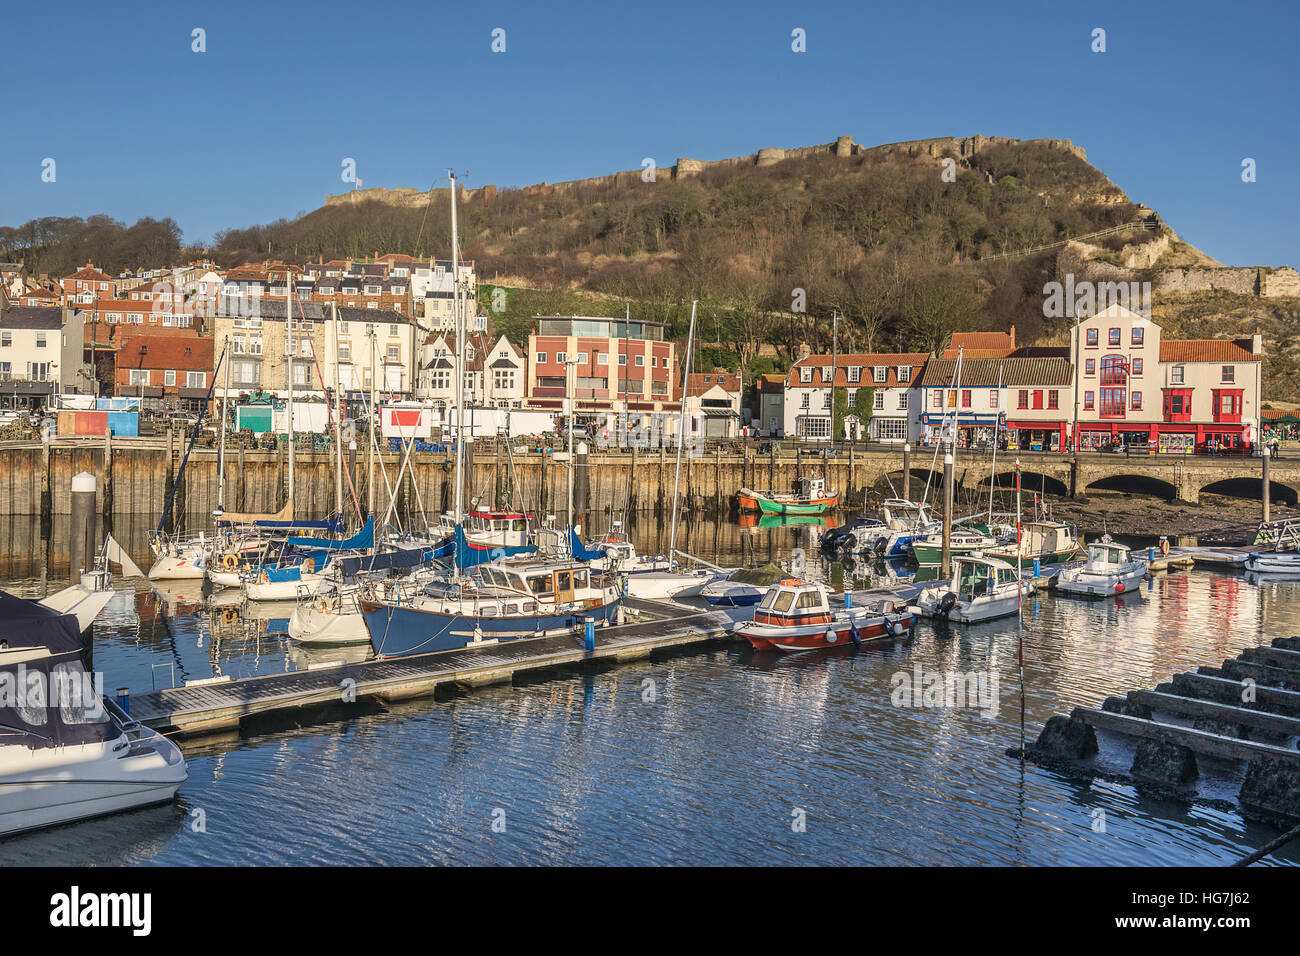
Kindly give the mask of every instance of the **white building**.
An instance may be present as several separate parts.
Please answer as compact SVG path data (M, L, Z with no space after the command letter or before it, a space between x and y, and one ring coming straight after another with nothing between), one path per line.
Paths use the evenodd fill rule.
M430 260L427 264L415 263L410 268L410 287L414 313L436 331L453 332L455 327L454 316L454 286L451 260ZM461 282L462 307L471 331L481 331L486 328L485 323L481 328L476 324L477 310L477 283L473 263L460 262L459 267Z
M914 434L914 385L930 355L923 353L864 353L838 355L832 371L832 355L811 355L797 361L785 376L783 408L783 436L815 441L828 441L840 436L832 436L833 388L845 390L846 404L843 437L850 440L867 440L902 444ZM865 424L855 410L861 389L871 389L871 415Z

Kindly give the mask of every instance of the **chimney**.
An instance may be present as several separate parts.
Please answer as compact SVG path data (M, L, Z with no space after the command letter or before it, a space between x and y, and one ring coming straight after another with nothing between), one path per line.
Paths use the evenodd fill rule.
M1258 356L1263 354L1263 342L1261 330L1257 327L1252 337L1252 355Z
M1010 346L1013 351L1016 347L1016 340L1015 333L1016 331L1014 323L1009 327L1009 336Z

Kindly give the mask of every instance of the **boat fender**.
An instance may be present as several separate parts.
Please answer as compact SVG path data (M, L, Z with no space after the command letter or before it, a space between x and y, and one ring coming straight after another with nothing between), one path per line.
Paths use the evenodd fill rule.
M1123 586L1122 581L1117 580L1114 585L1114 591L1117 593L1123 593Z
M911 613L911 609L909 607L909 623L908 625L909 639L915 639L918 615L914 613Z
M888 628L890 634L894 637L899 637L904 633L905 629L901 619L894 617L889 619Z
M833 628L828 628L825 634L825 638L828 643L836 643L838 636L836 632Z
M883 538L878 539L874 547L875 554L883 557L886 552L888 544L888 539L881 537Z
M855 622L851 618L850 623L850 635L855 647L860 647L862 643L860 633Z
M222 566L228 570L232 570L238 565L238 558L232 553L227 553L222 560Z
M948 591L941 599L939 605L939 611L945 616L950 612L957 602L957 596L954 592Z

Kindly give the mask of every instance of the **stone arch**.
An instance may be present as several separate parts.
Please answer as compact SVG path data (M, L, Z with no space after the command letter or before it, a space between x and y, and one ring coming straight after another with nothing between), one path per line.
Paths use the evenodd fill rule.
M1021 488L1023 493L1033 493L1042 492L1056 496L1067 496L1071 493L1068 484L1060 478L1038 472L1026 471L1022 469L1020 474L1021 478ZM1002 471L991 477L995 488L1000 491L1015 491L1015 474L1014 470ZM984 475L978 483L978 487L986 491L990 488L990 476Z
M1086 485L1085 492L1116 492L1152 496L1173 500L1178 497L1178 488L1171 482L1149 476L1130 474L1117 474L1099 478Z
M943 474L942 463L939 463L931 475L929 468L915 465L911 468L910 494L913 500L919 499L928 479L931 491L930 497L933 502L935 490L942 488ZM900 468L883 474L874 482L878 490L894 495L902 496L904 470Z
M1222 478L1201 485L1197 495L1207 493L1262 501L1263 484L1262 477L1251 477ZM1294 507L1300 499L1300 492L1290 485L1270 479L1269 486L1271 502Z

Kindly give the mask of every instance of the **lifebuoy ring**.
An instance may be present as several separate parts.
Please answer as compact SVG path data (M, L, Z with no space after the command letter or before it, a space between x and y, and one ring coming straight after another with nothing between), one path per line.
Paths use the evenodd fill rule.
M222 566L228 570L232 570L236 568L238 564L238 558L232 553L227 553L222 560Z
M1170 549L1168 538L1162 537L1160 543L1160 548L1161 554L1167 556Z
M234 609L231 608L223 609L222 618L225 623L232 623L237 619L237 615Z

